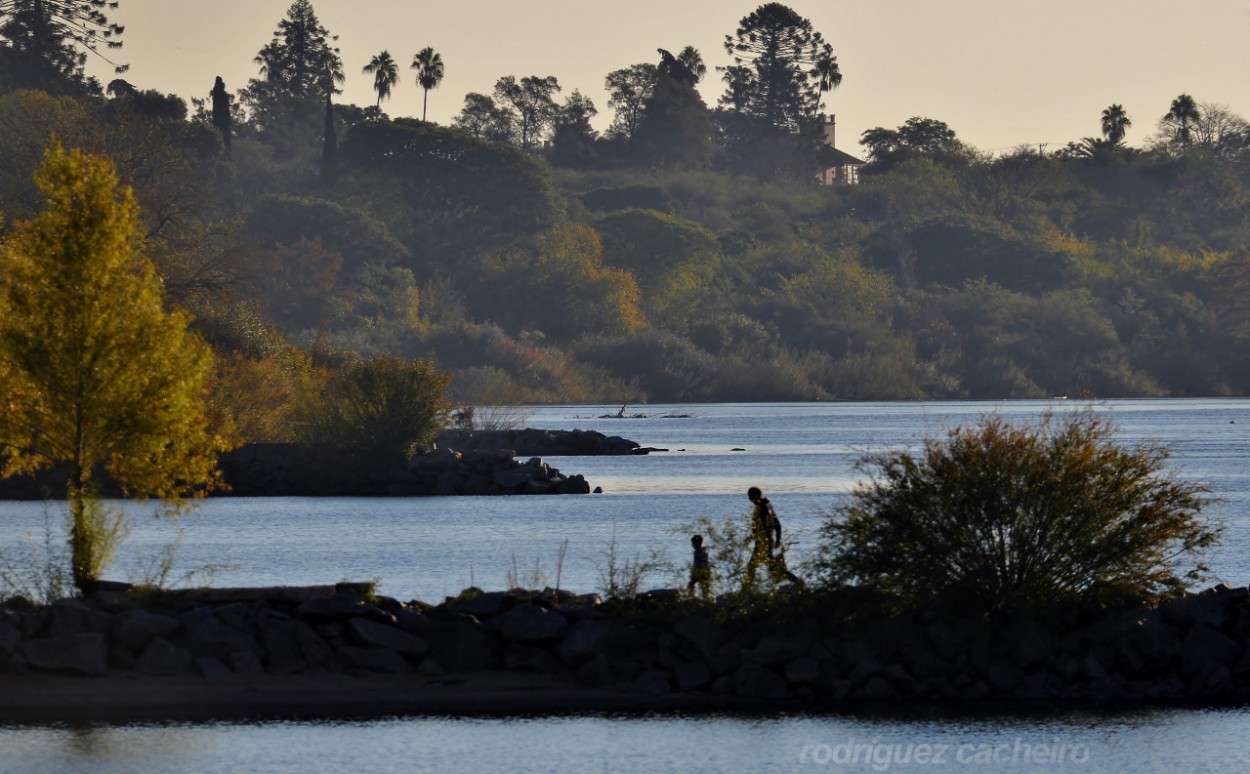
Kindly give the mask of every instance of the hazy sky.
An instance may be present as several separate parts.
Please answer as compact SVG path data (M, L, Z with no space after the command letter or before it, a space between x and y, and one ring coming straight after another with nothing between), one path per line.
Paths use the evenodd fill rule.
M914 115L948 122L961 139L985 151L1002 152L1021 144L1058 146L1099 133L1100 112L1111 103L1122 103L1134 122L1126 141L1141 145L1178 94L1189 93L1199 102L1219 103L1250 119L1250 0L901 0L794 0L788 3L832 44L844 77L842 86L826 96L827 110L838 115L838 147L856 154L860 132L876 126L895 127ZM429 120L447 124L460 110L467 92L490 93L499 76L556 75L566 95L577 88L600 108L594 125L603 130L612 118L602 86L606 73L639 62L658 62L657 48L697 47L710 69L700 91L712 107L724 89L714 68L731 63L722 42L760 2L728 0L314 0L318 18L338 39L347 79L341 101L373 105L372 77L360 72L373 55L386 48L401 65L401 84L382 108L391 116L421 116L421 94L409 65L415 52L430 45L443 57L447 77L429 96ZM127 27L117 59L132 66L126 78L139 87L203 98L219 74L233 92L258 74L252 58L269 41L291 0L123 0L110 19ZM106 84L114 75L97 59L87 67Z

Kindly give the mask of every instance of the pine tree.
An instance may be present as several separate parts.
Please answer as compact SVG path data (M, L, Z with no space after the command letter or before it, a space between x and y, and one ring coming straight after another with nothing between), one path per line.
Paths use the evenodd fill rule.
M103 10L117 8L120 3L103 0L0 0L0 82L0 91L31 88L57 93L69 90L86 89L99 91L99 83L84 78L84 69L89 53L98 56L112 66L117 74L125 73L129 66L115 62L99 50L119 50L124 27L109 21Z

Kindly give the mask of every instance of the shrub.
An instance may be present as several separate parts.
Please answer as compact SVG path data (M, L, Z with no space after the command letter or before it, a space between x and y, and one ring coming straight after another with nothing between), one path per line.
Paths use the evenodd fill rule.
M1166 469L1167 449L1148 442L1127 449L1114 442L1115 428L1088 409L1067 413L1046 412L1036 425L1013 425L997 415L983 417L975 427L952 429L943 440L927 439L920 453L892 452L866 456L857 465L871 477L854 491L849 504L827 515L821 529L822 544L812 565L827 584L854 583L885 593L906 604L947 600L985 610L1051 606L1077 597L1108 593L1152 596L1179 589L1206 569L1200 563L1183 577L1178 573L1181 560L1195 559L1217 541L1221 529L1197 518L1206 500L1204 487L1179 481Z
M448 420L448 407L444 394L451 377L437 370L432 362L384 356L374 359L357 361L344 366L331 380L330 393L307 427L307 441L336 447L345 451L407 458L417 448L431 441Z

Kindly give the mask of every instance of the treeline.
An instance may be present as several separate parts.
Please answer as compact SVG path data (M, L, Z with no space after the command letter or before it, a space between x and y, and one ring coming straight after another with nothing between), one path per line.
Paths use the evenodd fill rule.
M278 440L290 432L292 408L347 353L433 361L454 376L450 393L463 403L1071 397L1239 395L1248 393L1246 287L1250 285L1247 124L1225 108L1183 96L1159 111L1158 134L1142 149L1122 144L1129 117L1118 104L1102 114L1101 134L1056 150L1028 148L993 157L961 143L946 123L925 117L864 133L859 169L823 143L823 96L842 80L836 57L807 21L775 2L758 7L726 41L725 96L710 109L694 90L709 68L692 48L605 74L615 119L602 136L590 126L596 108L576 90L560 105L554 78L503 76L492 95L470 94L453 128L383 113L391 55L370 60L379 102L366 108L334 102L346 66L306 0L296 1L261 54L258 77L231 95L220 81L191 103L116 80L104 90L73 66L4 68L0 80L0 207L8 226L31 217L40 202L30 178L51 139L112 157L141 205L147 252L158 263L169 297L192 312L197 327L221 355L218 393L249 439ZM15 10L0 13L0 59L16 62ZM428 49L418 70L436 88L444 64ZM781 60L758 43L769 35L794 43ZM819 187L815 176L832 166L840 182Z

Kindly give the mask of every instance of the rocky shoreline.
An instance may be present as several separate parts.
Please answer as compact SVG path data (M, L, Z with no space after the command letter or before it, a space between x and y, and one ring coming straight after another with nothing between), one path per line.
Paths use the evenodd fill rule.
M300 704L268 711L336 713L329 699L358 685L391 713L524 711L552 690L564 696L569 709L704 709L831 710L869 704L1074 701L1159 702L1242 702L1250 700L1250 592L1224 585L1153 606L1135 605L1098 616L1075 616L1060 624L1021 616L993 621L974 616L951 618L927 611L905 616L867 615L808 594L781 600L775 608L737 609L733 600L707 604L680 599L675 591L654 591L624 602L553 591L470 591L436 605L372 597L369 583L300 588L143 591L109 583L89 595L38 608L12 601L0 609L0 715L43 701L42 715L55 716L59 706L26 694L40 685L77 681L83 691L132 679L152 693L148 714L185 718L204 714L196 696L295 683ZM335 699L365 712L368 700ZM182 702L164 688L176 685L187 696ZM136 712L145 707L143 697L128 696ZM326 699L317 700L317 683L324 682ZM489 686L513 685L503 696Z
M228 489L212 493L216 496L362 496L367 497L544 494L586 494L596 490L579 474L565 474L543 461L542 456L637 455L654 451L630 440L593 431L524 429L501 431L448 430L439 435L430 451L405 461L369 455L351 455L334 448L287 443L250 443L220 455L219 466ZM64 479L51 473L37 477L16 477L0 480L0 499L33 500L64 497ZM118 495L105 484L105 495Z

